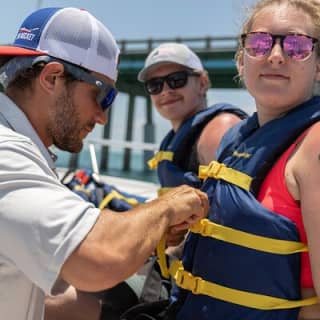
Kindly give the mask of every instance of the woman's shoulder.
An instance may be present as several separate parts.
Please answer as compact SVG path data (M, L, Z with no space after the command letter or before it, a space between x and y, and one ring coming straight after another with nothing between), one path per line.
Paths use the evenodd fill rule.
M316 122L306 131L304 133L297 142L297 146L294 152L288 162L287 168L291 168L292 172L298 181L305 182L309 179L320 178L320 122Z
M315 152L320 155L320 121L319 121L315 123L307 130L307 131L303 140L301 143L301 147L304 153L305 152Z

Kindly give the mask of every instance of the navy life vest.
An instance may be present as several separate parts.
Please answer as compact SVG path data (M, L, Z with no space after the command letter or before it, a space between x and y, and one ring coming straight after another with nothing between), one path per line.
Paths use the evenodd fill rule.
M191 165L189 160L192 155L192 149L196 143L203 129L214 117L223 112L233 113L242 119L248 116L246 113L240 109L230 104L223 103L219 103L200 111L190 118L185 121L176 132L171 129L160 144L160 151L148 163L150 168L153 169L157 168L160 185L164 188L169 188L181 185L186 183L184 176L185 172L192 171L197 175L198 166L199 164L195 158L196 164Z
M177 315L178 320L204 319L225 320L271 320L275 319L288 320L297 319L300 306L317 304L317 297L301 300L300 273L300 252L307 251L306 244L300 242L298 230L292 221L263 207L256 199L261 184L267 173L280 156L295 140L299 135L314 123L320 120L320 97L314 97L287 113L284 117L273 120L260 127L256 114L236 125L225 135L217 152L217 159L208 166L200 168L200 176L206 179L201 189L208 194L211 207L208 217L193 227L186 243L182 262L173 267L171 271L178 286L172 296L172 301L181 306Z
M85 200L91 202L97 207L101 209L107 208L116 211L121 212L129 210L139 203L145 202L147 198L124 192L112 185L102 182L91 170L83 169L79 169L74 172L67 172L65 176L62 179L62 183L75 193Z

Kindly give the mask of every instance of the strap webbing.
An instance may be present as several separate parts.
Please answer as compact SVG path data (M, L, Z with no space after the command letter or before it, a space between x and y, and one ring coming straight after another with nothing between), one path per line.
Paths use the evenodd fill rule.
M164 194L173 188L171 187L161 187L163 188L159 188L157 192L158 194L158 196L160 196Z
M157 168L159 162L164 160L171 161L173 160L174 153L170 151L160 151L156 153L154 157L150 159L147 163L150 169L153 170Z
M216 161L212 161L208 166L199 166L199 178L204 179L209 178L220 179L238 186L248 191L249 191L251 186L252 178L248 175L235 169L229 168L225 165Z
M157 251L161 271L166 278L170 275L176 282L177 286L190 291L194 294L202 294L224 301L252 308L264 310L270 310L294 308L311 305L319 303L318 297L313 297L301 300L293 301L281 298L274 297L256 293L244 291L227 287L214 283L205 280L200 277L194 276L189 272L185 271L181 261L174 261L168 270L167 262L165 258L165 237L158 246ZM307 247L304 243L292 241L274 239L255 235L213 223L207 219L203 219L190 229L191 232L198 233L206 237L212 237L227 242L257 250L275 254L290 254L307 251Z
M171 264L170 271L171 276L175 279L177 286L189 291L196 295L200 294L238 305L263 310L272 310L294 308L312 305L319 303L318 297L313 297L301 300L295 300L295 301L259 294L230 288L211 282L205 280L200 277L193 276L190 272L185 271L181 261L175 261Z
M158 258L157 262L158 262L162 276L167 279L169 279L170 276L165 253L166 243L166 239L165 235L164 235L157 246L157 250L156 248Z
M114 190L113 190L108 194L106 195L99 205L99 209L102 209L106 207L112 199L116 198L119 199L126 201L128 203L133 206L137 205L139 202L134 198L129 198L122 195L116 191Z
M205 237L210 237L230 243L260 251L276 254L292 254L300 252L304 252L308 251L306 244L300 242L276 239L270 238L249 233L214 223L207 219L202 219L191 227L190 231L194 233L198 233Z

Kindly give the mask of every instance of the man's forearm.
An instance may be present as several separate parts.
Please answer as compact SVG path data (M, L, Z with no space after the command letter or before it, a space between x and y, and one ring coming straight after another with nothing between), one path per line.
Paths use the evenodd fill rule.
M207 196L200 191L186 186L182 186L171 190L160 198L140 205L126 213L118 213L108 210L102 211L95 224L84 240L63 265L61 276L67 282L84 291L98 291L115 285L132 275L146 260L153 251L162 237L170 227L182 229L187 229L198 220L206 215L208 210L208 203Z

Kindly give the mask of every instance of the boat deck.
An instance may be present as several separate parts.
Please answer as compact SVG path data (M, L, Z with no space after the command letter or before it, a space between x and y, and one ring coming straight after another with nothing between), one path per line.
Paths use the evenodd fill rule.
M157 190L159 189L159 185L158 185L154 183L137 180L121 178L120 177L106 176L101 176L102 181L109 184L114 186L120 190L123 191L148 198L148 199L152 199L157 197Z
M118 177L103 175L99 175L102 181L102 182L106 183L115 187L121 191L140 196L150 199L153 199L157 197L157 190L159 189L159 185L155 183L142 181L141 180L127 179ZM57 171L61 179L66 172L66 168L58 168Z

